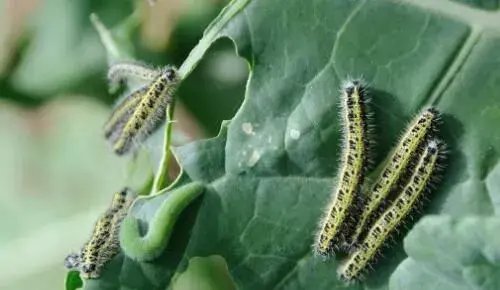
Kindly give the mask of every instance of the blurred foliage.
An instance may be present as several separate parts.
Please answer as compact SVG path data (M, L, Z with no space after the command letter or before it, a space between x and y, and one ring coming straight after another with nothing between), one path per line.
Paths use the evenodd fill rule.
M89 20L89 15L95 12L107 27L115 27L131 16L137 18L136 25L130 19L125 31L122 25L116 33L127 45L136 59L159 66L170 64L180 65L201 37L204 29L226 2L225 1L203 0L191 0L186 2L175 22L163 23L170 26L171 33L168 37L167 47L154 52L145 45L141 27L143 23L155 21L147 18L152 13L144 1L130 1L112 0L108 1L88 0L84 1L44 0L37 4L36 9L29 14L24 25L17 27L21 32L16 33L17 38L10 51L0 51L4 55L15 54L4 68L0 80L0 98L11 100L23 106L38 106L57 96L77 94L89 96L111 105L117 96L108 95L105 76L107 67L106 53L93 26ZM222 119L228 119L234 114L242 100L247 70L243 62L236 57L232 45L228 42L222 42L211 49L210 55L220 59L215 62L208 57L201 65L200 69L182 86L180 94L188 107L209 135L215 135ZM226 73L213 64L225 62L230 66ZM154 41L148 40L149 45L154 47ZM152 27L161 31L165 27Z
M63 0L0 0L0 155L2 162L0 169L2 216L0 243L1 267L0 289L59 289L64 286L61 280L65 272L62 266L63 258L68 251L77 249L86 238L96 216L108 202L112 192L125 185L140 186L149 172L150 161L141 157L137 161L144 172L132 172L133 164L127 164L127 158L116 158L109 150L102 135L101 127L118 95L109 95L106 80L107 63L105 50L89 18L90 13L96 13L107 27L118 27L113 32L129 52L144 62L160 65L171 63L179 65L202 36L204 29L227 1L205 0L180 1L184 4L169 21L158 24L155 20L164 17L162 11L151 11L144 1L102 0L67 1ZM183 142L208 134L216 134L221 121L233 115L242 99L247 72L246 64L235 55L233 45L222 43L213 48L192 79L181 87L181 94L187 106L180 106L178 112L183 124L192 123L183 134L194 135L187 139L182 136L176 139ZM237 74L214 73L212 57L236 63ZM171 32L157 34L167 30Z

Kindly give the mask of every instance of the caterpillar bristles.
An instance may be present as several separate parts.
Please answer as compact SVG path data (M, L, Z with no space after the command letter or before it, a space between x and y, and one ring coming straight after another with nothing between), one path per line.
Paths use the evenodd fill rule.
M417 154L421 147L435 131L439 118L439 114L437 110L433 108L427 108L420 113L409 125L400 139L388 162L375 182L365 196L361 214L355 230L351 240L354 245L361 241L365 232L378 217L380 213L389 205L388 198L390 195L400 189L401 182L405 179L406 175L410 172L409 168L414 167Z
M109 130L111 133L107 134L107 138L111 145L114 152L118 155L122 155L136 149L151 133L165 117L165 112L168 105L171 102L179 81L179 79L176 68L172 66L167 66L146 88L145 90L141 89L133 94L141 95L139 103L134 106L134 110L129 114L128 112L122 117L113 117L115 121L110 123Z
M127 199L133 195L130 189L126 188L114 194L113 199L110 205L106 210L99 218L95 225L89 240L85 242L79 253L72 253L67 256L64 261L64 266L68 269L80 270L80 276L84 279L94 279L99 277L102 269L106 263L112 259L115 255L119 253L120 248L119 243L119 232L121 223L127 212L132 200Z
M124 85L129 78L134 78L141 81L150 82L157 78L157 77L163 72L159 69L152 68L142 63L138 62L128 61L115 63L109 67L107 76L110 93L114 93L118 90L119 86Z
M126 198L130 197L134 197L135 195L131 189L127 187L125 187L114 195L112 203L110 207L110 211L115 214L122 211L123 208L126 207L128 202L130 202L131 201Z
M123 128L126 122L137 108L144 95L147 91L149 87L144 87L132 92L128 95L115 106L111 115L106 122L104 126L104 134L105 138L111 140L115 140L119 137L119 133Z
M326 257L332 255L334 251L341 249L345 239L350 235L349 231L351 227L353 216L356 212L359 193L361 187L363 183L368 163L369 147L368 129L369 131L369 123L366 106L367 101L366 90L364 84L361 80L348 80L342 84L341 110L342 128L342 142L341 165L339 169L337 184L336 188L333 193L324 215L320 221L319 228L313 248L314 254Z
M64 261L64 267L70 270L77 269L80 267L80 261L79 254L74 252L67 255Z
M358 279L360 273L364 271L371 264L387 241L390 235L395 232L405 219L415 208L415 206L422 196L429 188L439 170L444 150L444 144L436 139L432 139L427 142L423 152L419 152L417 165L413 169L411 175L403 189L389 207L382 214L368 231L368 233L364 239L359 245L357 250L350 254L346 261L339 267L338 273L341 280L348 282Z
M369 86L362 76L357 78L349 76L342 83L340 93L343 93L344 88L355 85L359 86L360 93L363 97L364 110L364 116L365 122L363 123L364 131L366 135L363 140L365 148L364 162L366 163L362 170L365 176L373 166L373 162L372 155L373 151L376 141L376 137L374 134L375 125L374 114L370 109L370 103L371 103ZM342 132L343 134L346 128L342 128ZM361 195L358 197L363 198ZM363 183L361 186L364 187ZM366 176L365 181L366 183Z

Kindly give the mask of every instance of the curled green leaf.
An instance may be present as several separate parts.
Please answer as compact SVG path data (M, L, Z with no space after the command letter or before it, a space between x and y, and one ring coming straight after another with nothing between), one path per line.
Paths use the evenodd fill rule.
M163 251L167 245L173 229L179 215L190 203L204 191L204 185L199 182L194 182L164 194L170 195L165 199L153 218L148 225L148 229L146 234L142 236L139 220L129 215L123 221L120 236L120 244L125 254L132 259L139 261L151 261L158 257Z

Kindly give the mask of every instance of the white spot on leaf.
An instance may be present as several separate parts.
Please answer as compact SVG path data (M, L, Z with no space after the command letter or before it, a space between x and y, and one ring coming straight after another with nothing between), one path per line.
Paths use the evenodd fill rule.
M259 160L261 156L261 152L257 150L254 150L247 163L247 164L249 167L253 167Z
M291 129L289 132L290 137L295 140L298 140L300 138L301 134L301 132L300 131L295 129Z
M244 134L251 135L255 135L255 132L253 131L253 127L251 123L247 122L242 124L242 130L246 133Z

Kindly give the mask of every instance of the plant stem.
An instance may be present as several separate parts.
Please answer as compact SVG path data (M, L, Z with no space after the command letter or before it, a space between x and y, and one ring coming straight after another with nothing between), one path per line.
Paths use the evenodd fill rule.
M229 4L227 5L216 19L206 29L202 38L183 63L178 71L181 81L187 77L195 68L201 60L205 53L215 40L223 35L223 30L228 22L246 6L250 0L234 0ZM159 169L156 174L151 194L156 194L168 185L168 171L171 153L170 149L173 118L175 105L175 97L169 106L167 106L163 154Z
M175 106L175 98L173 98L171 104L167 106L166 111L166 120L164 138L164 145L162 159L158 170L156 174L151 194L156 194L168 185L168 172L171 154L172 154L170 150L172 129L174 121L173 119Z
M228 4L206 29L203 36L197 45L193 48L188 56L179 69L179 72L181 79L186 78L196 67L215 40L225 35L223 31L226 26L251 0L233 0Z

